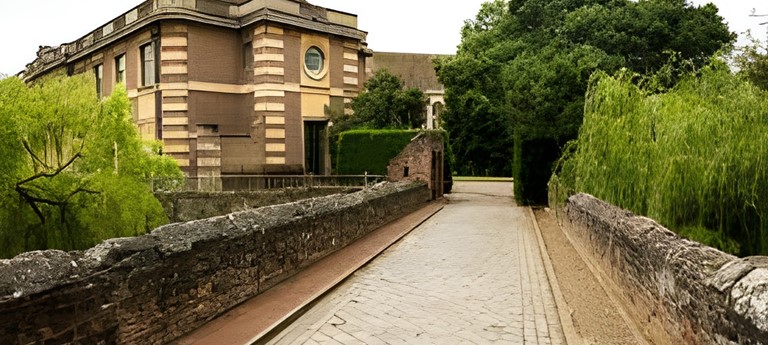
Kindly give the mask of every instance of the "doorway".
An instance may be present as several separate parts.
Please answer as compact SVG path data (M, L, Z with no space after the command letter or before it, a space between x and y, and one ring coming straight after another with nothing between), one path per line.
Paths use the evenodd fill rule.
M327 149L327 138L326 133L327 125L327 121L304 121L305 171L306 174L322 175L325 173L325 165Z

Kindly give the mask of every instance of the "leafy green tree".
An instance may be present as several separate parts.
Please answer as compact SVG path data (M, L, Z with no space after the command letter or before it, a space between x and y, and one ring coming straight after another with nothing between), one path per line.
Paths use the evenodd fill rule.
M181 171L171 158L159 155L149 149L152 145L142 142L131 120L130 105L124 88L120 87L108 98L98 100L93 86L94 80L86 76L66 77L57 76L42 81L37 85L28 87L18 78L13 77L0 80L0 121L4 122L0 135L0 153L5 158L0 164L0 243L2 247L2 256L6 257L28 250L54 248L68 250L87 248L106 238L139 235L167 221L159 202L151 195L146 179L151 177L182 178Z
M420 128L425 122L426 111L425 113L426 98L422 91L417 88L405 88L402 80L385 69L380 69L365 84L365 89L353 100L351 105L356 121L369 128L382 129L401 129Z
M511 176L511 166L509 160L513 152L513 133L505 103L505 92L499 83L503 65L502 61L507 60L504 56L523 48L513 46L517 42L505 41L511 44L496 44L504 41L504 27L508 26L508 2L500 0L484 3L475 20L467 20L462 29L462 43L458 48L458 54L453 57L445 57L435 60L435 68L439 79L446 87L446 110L441 116L443 128L448 132L456 163L454 170L460 175L483 176Z
M578 8L566 14L560 30L560 34L575 44L587 44L600 49L611 55L624 58L624 66L635 72L643 73L654 72L664 65L670 52L677 52L684 59L693 61L696 67L702 67L708 62L711 55L736 39L735 34L728 31L727 26L719 15L717 7L710 3L696 8L685 0L648 0L635 2L629 1L608 1Z
M542 158L515 157L514 164L523 164L512 169L516 180L516 198L523 203L546 203L546 185L554 158L568 141L575 139L583 117L584 96L590 75L596 70L615 71L623 67L640 74L653 74L663 67L671 54L700 67L717 51L730 44L735 38L712 4L697 8L683 0L647 0L641 1L619 0L496 0L483 6L475 19L466 22L462 31L462 41L456 56L438 61L436 67L440 80L446 85L447 111L443 117L445 127L449 132L456 155L458 170L508 172L513 150L521 155L535 155ZM479 167L476 157L489 157L500 154L503 158L484 160ZM475 116L475 121L466 121L469 115ZM485 98L483 102L466 102L481 99Z

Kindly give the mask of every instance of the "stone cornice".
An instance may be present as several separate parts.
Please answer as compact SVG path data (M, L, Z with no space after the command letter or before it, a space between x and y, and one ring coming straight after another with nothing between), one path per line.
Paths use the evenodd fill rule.
M227 5L227 11L222 11L222 8L207 8L205 4L220 3L216 0L148 0L138 6L77 40L57 47L42 47L38 52L38 58L27 66L20 76L27 82L34 80L47 73L84 57L155 23L166 20L183 20L229 28L238 29L262 21L269 21L364 41L368 33L346 25L331 22L326 18L298 13L287 13L264 6L252 10L242 14L239 9L243 6ZM354 17L337 11L330 11L332 13ZM246 3L258 2L253 0Z

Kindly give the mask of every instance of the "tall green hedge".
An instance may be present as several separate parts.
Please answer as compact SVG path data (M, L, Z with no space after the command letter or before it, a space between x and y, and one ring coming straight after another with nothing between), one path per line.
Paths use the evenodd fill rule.
M560 153L560 149L558 144L555 140L546 138L534 139L522 139L520 135L515 135L514 142L514 155L512 168L514 180L514 193L517 203L521 205L544 205L548 203L547 185L552 173L552 166L554 161L556 161Z
M354 175L366 173L380 175L386 175L388 162L400 153L413 138L418 134L418 130L351 130L340 134L338 144L336 173L342 175Z

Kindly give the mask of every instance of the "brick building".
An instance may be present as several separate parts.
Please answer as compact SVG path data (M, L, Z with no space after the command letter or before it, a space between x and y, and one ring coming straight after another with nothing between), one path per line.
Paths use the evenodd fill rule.
M189 176L217 176L225 174L328 173L330 167L326 136L328 121L326 108L342 109L357 95L365 80L366 60L371 54L365 41L367 33L358 29L355 15L315 6L301 0L149 0L73 42L56 47L41 47L36 59L21 75L28 82L53 73L94 73L99 95L109 95L117 83L124 83L132 101L134 118L142 137L164 141L166 153L174 157Z

